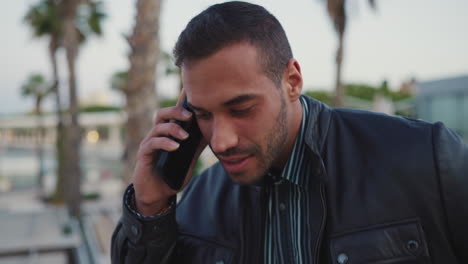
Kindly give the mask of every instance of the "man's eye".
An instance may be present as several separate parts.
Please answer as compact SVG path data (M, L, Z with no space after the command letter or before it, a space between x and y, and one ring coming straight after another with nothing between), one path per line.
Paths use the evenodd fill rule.
M232 109L231 112L234 116L235 115L240 116L245 115L251 112L253 108L254 107L247 107L249 108L237 109Z

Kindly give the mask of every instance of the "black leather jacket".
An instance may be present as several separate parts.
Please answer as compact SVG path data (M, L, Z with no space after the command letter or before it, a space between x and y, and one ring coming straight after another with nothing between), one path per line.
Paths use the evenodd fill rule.
M313 106L310 110L306 141L309 150L306 158L315 168L309 188L312 193L310 203L314 213L306 233L315 246L311 249L316 263L468 263L468 149L455 134L440 123L430 124L425 122L355 110L331 109L311 98ZM145 221L138 220L124 207L123 216L112 237L112 263L261 263L263 248L263 214L264 202L261 186L240 186L232 183L220 164L216 164L191 181L176 209L172 209L153 220Z

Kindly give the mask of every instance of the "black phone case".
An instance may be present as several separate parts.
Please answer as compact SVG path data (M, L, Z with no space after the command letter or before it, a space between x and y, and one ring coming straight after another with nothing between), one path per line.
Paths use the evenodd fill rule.
M202 135L195 118L193 117L192 119L186 122L180 121L175 121L176 124L180 125L183 129L189 133L189 137L184 140L180 140L169 137L181 144L178 149L174 151L161 151L154 154L155 173L163 179L169 187L175 190L179 190L181 188L190 166L198 146L201 140ZM182 106L193 113L187 106L187 103L185 99Z

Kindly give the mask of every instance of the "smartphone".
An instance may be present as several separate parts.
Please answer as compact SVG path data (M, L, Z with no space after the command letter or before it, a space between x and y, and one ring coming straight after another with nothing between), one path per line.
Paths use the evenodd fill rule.
M189 133L189 137L184 140L180 140L170 137L172 139L179 143L180 145L178 149L174 151L159 151L154 154L154 168L156 175L159 175L171 189L177 190L181 189L188 171L200 142L202 138L202 135L194 115L190 121L173 121ZM181 106L194 114L192 110L187 105L186 96Z

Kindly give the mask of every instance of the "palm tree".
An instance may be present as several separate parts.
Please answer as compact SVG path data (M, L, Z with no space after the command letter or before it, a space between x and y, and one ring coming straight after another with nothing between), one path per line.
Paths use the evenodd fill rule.
M63 29L63 46L65 49L68 73L69 99L69 108L70 122L67 129L68 134L67 139L67 144L69 148L67 160L66 173L66 182L65 186L67 203L70 211L73 216L80 216L81 190L81 179L80 154L81 132L78 120L79 108L78 104L76 80L76 70L75 66L80 44L84 42L88 34L94 33L99 35L102 33L101 22L105 16L102 10L102 5L100 1L86 0L63 0L61 3L61 18ZM80 9L80 15L76 14L79 7Z
M69 110L70 122L67 127L67 145L68 145L66 173L65 184L65 199L68 205L71 215L76 216L80 216L81 192L81 186L80 145L81 138L79 122L78 121L78 104L76 84L76 70L75 68L79 42L79 34L75 24L76 14L76 10L81 0L69 0L61 4L62 12L61 16L63 27L63 45L65 49L68 74L69 100Z
M127 183L133 169L139 144L151 127L154 113L158 106L155 88L156 76L156 71L159 49L159 23L161 4L161 0L138 0L136 4L136 20L132 35L127 38L131 51L129 56L130 64L130 68L128 72L128 81L123 90L126 97L126 109L127 113L126 134L126 162L123 170L123 174Z
M48 49L50 62L52 68L53 90L55 97L55 105L57 118L56 133L56 147L57 175L57 183L54 198L55 202L61 203L64 199L63 180L65 176L65 164L66 159L65 155L67 154L65 140L66 135L64 125L64 117L61 104L61 95L58 75L57 52L61 46L62 38L62 31L59 14L59 1L53 0L41 0L30 8L23 19L33 30L36 37L49 37L49 44Z
M343 54L344 40L344 36L346 29L347 19L346 6L346 0L326 0L328 14L332 22L338 37L338 46L336 54L336 67L335 90L336 92L334 106L337 107L344 107L344 90L341 79L342 68ZM372 8L375 8L375 0L367 0Z
M21 87L21 92L23 96L28 97L33 97L35 101L34 113L37 117L37 129L36 146L36 150L39 166L37 181L38 191L39 189L39 195L42 196L43 187L44 169L44 153L43 146L44 128L42 120L42 103L45 98L53 92L54 87L47 84L43 75L37 74L32 74L27 80Z
M77 105L75 67L74 66L78 50L78 45L84 43L88 35L93 34L102 35L101 23L105 15L102 9L102 2L95 0L40 0L37 4L32 6L24 18L34 31L34 34L39 37L44 36L49 36L49 52L53 71L54 87L56 98L56 111L58 116L57 131L57 162L58 166L57 173L58 177L55 196L55 200L59 202L63 200L65 193L70 193L66 190L65 183L66 177L79 178L79 169L76 174L68 174L75 169L79 161L74 158L78 157L79 149L74 147L79 141L79 132L76 132L79 128L77 121ZM68 128L64 126L65 117L61 105L59 83L56 54L60 47L65 47L69 72L70 106L71 123ZM77 212L77 204L71 205L73 211ZM72 181L70 189L77 191L72 184L80 181ZM79 14L76 12L79 7L80 11ZM67 157L68 153L72 156ZM80 196L75 193L74 196Z

